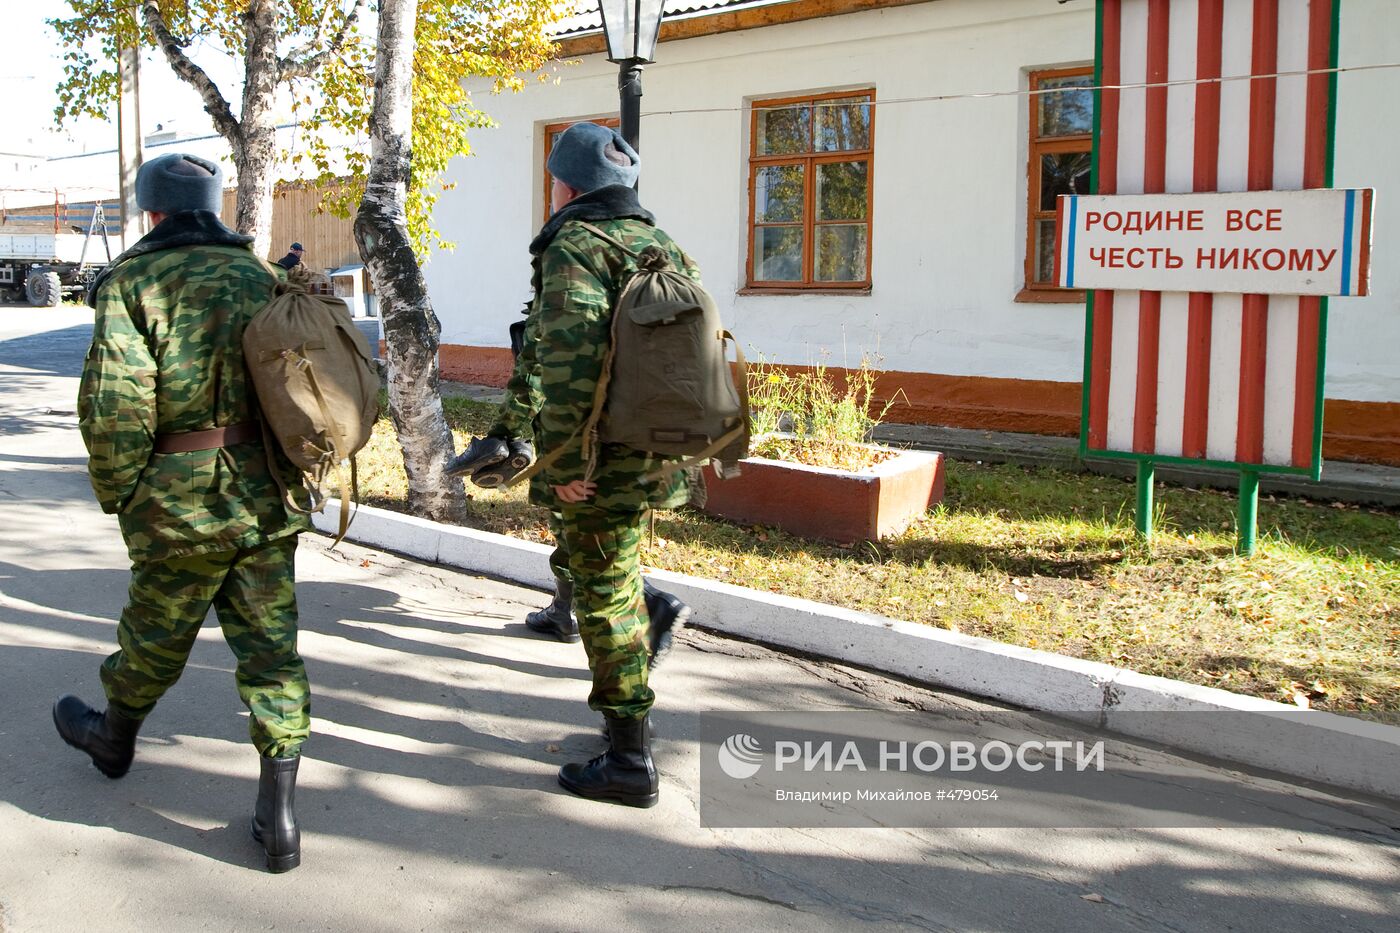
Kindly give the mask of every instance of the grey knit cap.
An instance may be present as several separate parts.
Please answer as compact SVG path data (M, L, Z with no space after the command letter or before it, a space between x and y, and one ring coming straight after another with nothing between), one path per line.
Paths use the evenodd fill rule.
M193 155L172 153L142 163L136 178L136 202L141 210L169 214L200 210L212 211L217 216L221 211L223 173L217 164Z
M620 185L631 187L636 184L640 168L640 157L616 130L593 123L575 123L563 132L552 148L547 165L549 171L553 176L581 193L585 193L610 185ZM630 161L625 165L610 161L606 152L611 143L615 159Z

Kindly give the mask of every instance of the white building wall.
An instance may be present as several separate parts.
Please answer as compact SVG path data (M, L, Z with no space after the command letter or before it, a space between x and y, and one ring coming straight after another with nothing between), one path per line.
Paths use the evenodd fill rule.
M1026 197L1026 98L1015 96L936 101L907 99L1023 89L1030 69L1089 63L1093 58L1094 20L1092 0L939 0L917 5L664 43L644 75L641 200L697 260L730 326L745 344L776 362L857 364L863 351L878 352L885 370L1075 382L1083 375L1083 305L1015 303L1023 279ZM746 249L748 118L740 109L750 99L862 87L876 90L871 294L786 296L741 294ZM595 54L561 71L561 83L536 85L521 94L476 99L501 125L474 135L475 156L452 163L449 177L459 185L439 201L437 224L460 249L433 258L426 271L447 344L500 347L528 292L528 244L542 217L540 166L544 124L609 114L616 107L616 67ZM1369 401L1399 401L1400 270L1391 260L1400 223L1400 166L1393 156L1400 138L1400 71L1375 71L1341 76L1336 184L1378 187L1373 298L1333 301L1329 345L1328 396ZM1400 15L1392 0L1347 0L1343 18L1342 64L1400 61L1400 30L1375 27Z
M1343 72L1339 74L1334 181L1336 187L1374 187L1371 295L1364 298L1332 298L1328 307L1326 397L1368 401L1400 402L1400 69ZM1339 67L1400 62L1400 4L1390 0L1342 0Z

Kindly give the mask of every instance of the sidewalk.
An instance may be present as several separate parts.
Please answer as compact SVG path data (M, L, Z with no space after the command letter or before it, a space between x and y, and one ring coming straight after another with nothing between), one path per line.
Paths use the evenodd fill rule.
M1212 786L1255 825L1237 828L1130 830L709 829L701 826L697 713L709 710L870 709L935 719L944 710L996 710L994 705L708 635L689 632L656 679L662 804L644 812L578 800L554 783L558 764L601 752L581 647L531 637L519 619L546 594L307 536L298 562L303 648L312 680L314 722L297 805L304 827L304 865L288 875L266 875L246 829L258 773L233 685L229 654L215 626L206 626L185 676L147 723L132 773L117 783L104 778L54 735L48 707L66 689L98 700L97 664L112 648L128 567L115 525L92 501L73 415L81 321L54 319L51 337L0 307L0 710L0 839L0 929L7 933L72 929L515 930L848 930L871 922L909 930L1382 930L1400 913L1395 881L1400 814L1369 802L1213 767L1142 746L1137 755L1146 776L1171 774Z

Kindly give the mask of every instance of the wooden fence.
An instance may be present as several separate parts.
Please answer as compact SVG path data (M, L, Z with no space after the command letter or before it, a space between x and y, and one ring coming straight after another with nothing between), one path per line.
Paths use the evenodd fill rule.
M302 261L314 272L324 272L348 265L357 265L361 262L353 234L352 221L316 210L324 189L310 185L288 184L278 187L275 197L270 250L272 260L284 256L291 243L300 242L306 250ZM234 217L235 189L227 189L224 193L223 219L230 223Z
M23 192L20 197L29 196L24 206L13 207L14 195L0 194L0 230L55 234L56 233L86 232L93 218L95 202L90 200L67 201L63 194L56 192L53 199L36 205L32 203L32 192ZM115 234L120 228L120 207L116 198L101 201L109 231Z

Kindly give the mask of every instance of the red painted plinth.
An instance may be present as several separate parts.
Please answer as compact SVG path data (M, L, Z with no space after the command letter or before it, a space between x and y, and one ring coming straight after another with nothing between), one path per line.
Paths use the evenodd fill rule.
M896 535L943 497L945 482L942 453L906 450L895 457L857 473L753 457L741 462L742 475L728 480L718 478L711 467L705 471L708 500L704 509L709 514L739 522L776 526L792 534L849 543Z

